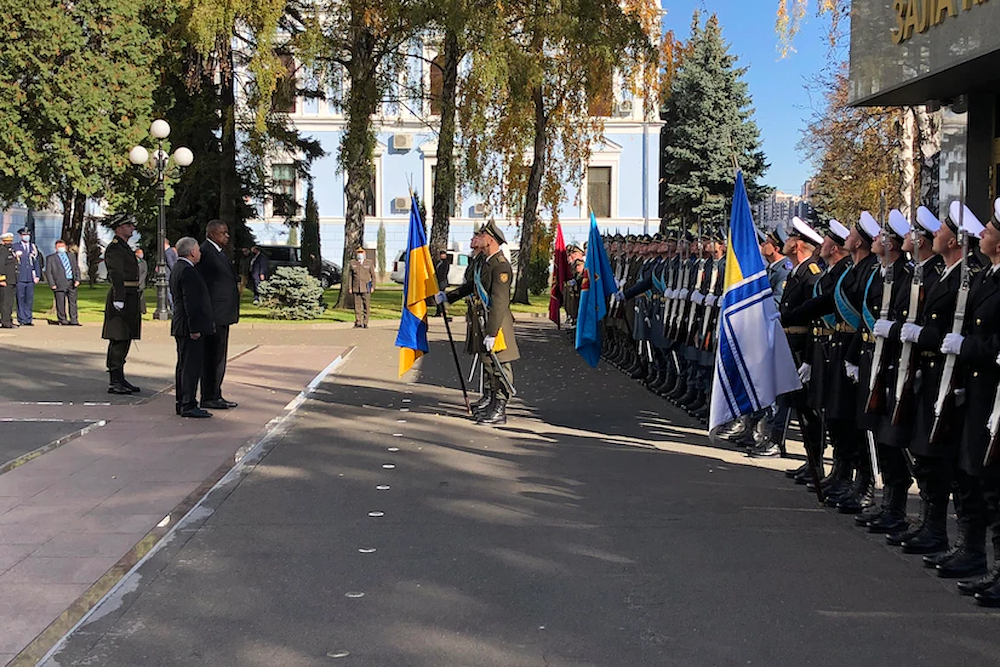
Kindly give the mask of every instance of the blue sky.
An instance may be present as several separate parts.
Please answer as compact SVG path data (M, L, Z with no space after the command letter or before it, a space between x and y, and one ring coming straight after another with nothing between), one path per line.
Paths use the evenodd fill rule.
M664 22L666 29L673 29L677 38L684 39L688 36L693 11L697 8L707 15L715 12L719 17L724 37L729 44L731 53L738 55L740 66L750 66L746 78L756 111L755 119L760 129L765 153L771 166L763 179L766 183L788 193L799 194L803 183L811 174L811 166L795 147L810 115L809 107L820 100L812 99L804 85L826 66L828 19L809 12L794 43L796 51L781 59L774 25L778 0L661 0L667 12Z

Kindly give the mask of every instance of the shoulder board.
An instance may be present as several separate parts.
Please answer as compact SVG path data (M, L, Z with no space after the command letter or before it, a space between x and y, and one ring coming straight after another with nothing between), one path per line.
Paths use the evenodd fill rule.
M119 238L116 236L112 241L112 243L119 243Z
M814 275L818 275L818 274L822 273L822 269L815 263L810 263L809 268L810 272Z

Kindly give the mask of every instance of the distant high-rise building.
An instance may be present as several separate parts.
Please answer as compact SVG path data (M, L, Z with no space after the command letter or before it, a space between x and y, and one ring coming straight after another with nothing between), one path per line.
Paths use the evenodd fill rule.
M801 201L800 197L777 190L754 206L754 215L758 225L764 228L774 228L778 226L787 224L793 216L798 214L798 208Z

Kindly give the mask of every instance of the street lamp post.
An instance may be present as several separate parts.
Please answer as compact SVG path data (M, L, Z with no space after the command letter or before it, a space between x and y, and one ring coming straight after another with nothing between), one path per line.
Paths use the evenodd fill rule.
M178 147L171 156L162 149L163 141L169 136L170 128L166 121L158 119L153 121L150 130L151 136L156 140L157 148L151 156L147 149L140 145L133 147L129 153L129 161L138 167L143 175L155 182L158 198L157 249L156 279L157 307L152 317L157 320L169 320L171 315L167 292L168 288L167 271L165 259L165 242L166 238L165 215L166 178L176 176L179 170L170 168L171 158L174 167L181 168L189 166L193 161L193 154L187 147Z

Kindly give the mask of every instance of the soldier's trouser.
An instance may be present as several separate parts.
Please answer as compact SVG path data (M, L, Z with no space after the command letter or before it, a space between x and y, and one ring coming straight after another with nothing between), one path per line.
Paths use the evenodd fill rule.
M488 354L482 357L484 371L489 385L494 392L504 400L509 400L510 396L501 378L499 369L497 369L492 359ZM502 362L500 366L513 386L514 380L512 366L510 362Z
M131 340L127 339L125 340L110 340L108 344L107 361L107 365L108 371L114 374L118 373L122 371L131 345Z
M370 306L370 293L354 293L354 305L356 320L356 324L360 324L367 325L369 320Z
M1000 560L1000 478L990 477L983 477L981 480L981 488L984 500L985 508L986 522L990 530L994 549L994 556L995 560Z
M15 288L11 283L6 286L0 286L0 326L11 327L13 323L12 318L15 299Z
M796 414L803 437L805 446L810 448L816 462L820 463L825 444L823 440L822 419L817 411L808 406L808 396L806 388L787 394L783 394L778 397L779 404L790 402L795 409Z
M866 451L862 446L865 441L866 436L853 420L828 418L827 427L829 438L834 450L834 458L852 465L858 465L860 456Z
M886 487L902 487L909 488L913 480L908 467L904 450L900 448L876 443L876 449L883 480Z
M916 479L920 490L920 496L925 501L946 506L950 495L954 473L951 463L948 459L936 457L930 457L919 455L914 455L914 464L913 475ZM956 496L956 511L962 500Z
M19 323L24 324L32 322L32 310L35 284L32 282L18 282L16 286L17 302L17 311Z
M953 496L959 525L979 527L984 531L987 519L987 510L980 483L980 477L970 475L956 466L952 483Z

